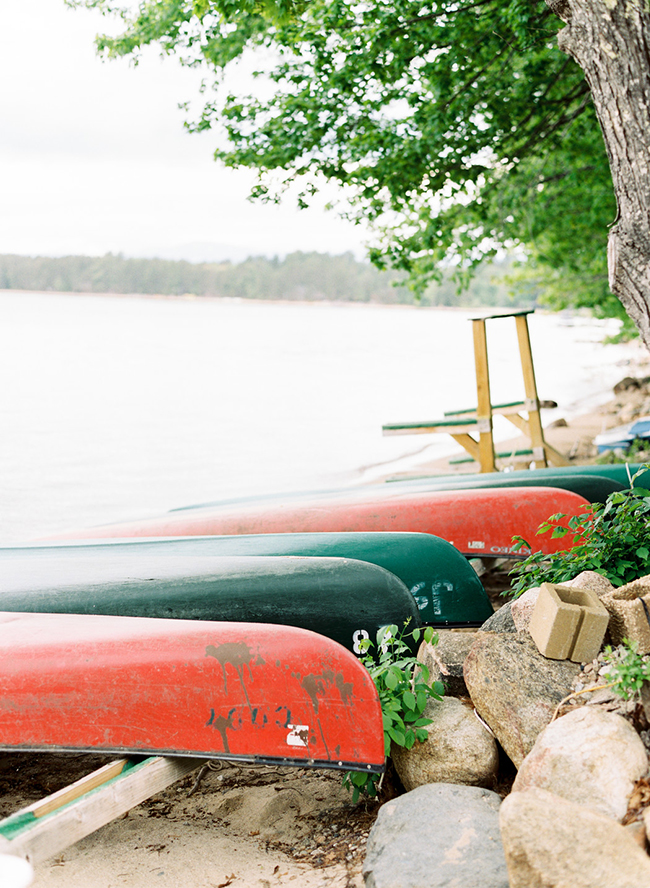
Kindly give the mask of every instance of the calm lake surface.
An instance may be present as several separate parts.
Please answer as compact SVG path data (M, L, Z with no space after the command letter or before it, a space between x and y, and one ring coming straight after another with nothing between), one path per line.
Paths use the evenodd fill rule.
M470 311L348 304L272 304L249 301L0 292L0 542L9 543L76 527L145 516L183 505L242 494L356 484L459 449L445 436L381 437L383 422L439 418L444 410L470 407L476 402ZM600 345L601 338L616 328L599 322L535 313L529 320L540 397L557 400L561 408L547 415L546 421L587 409L604 400L611 386L626 374L632 347ZM493 401L509 401L524 397L513 319L488 322ZM506 422L494 432L510 438L515 430Z

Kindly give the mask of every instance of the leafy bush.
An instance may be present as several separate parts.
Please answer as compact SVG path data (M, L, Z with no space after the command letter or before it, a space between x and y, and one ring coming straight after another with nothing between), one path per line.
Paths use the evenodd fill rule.
M559 583L569 580L584 570L594 571L608 578L614 586L620 586L650 573L650 490L634 486L635 479L650 467L646 464L631 478L631 489L611 493L604 504L593 504L582 514L569 517L560 513L552 516L539 527L538 534L550 532L553 538L573 534L574 544L572 549L547 555L536 551L516 564L510 573L514 579L510 591L516 598L529 588L544 582ZM515 537L516 548L535 548L520 537Z
M380 628L377 634L376 646L368 639L361 641L362 652L361 661L368 670L378 691L383 717L385 756L389 757L392 743L410 749L416 741L424 741L428 735L424 727L431 723L431 719L422 717L429 698L441 700L445 688L440 681L429 684L429 669L411 653L405 639L411 636L417 643L421 634L428 643L437 643L438 637L430 626L421 633L418 628L407 634L406 627L400 632L395 624ZM378 792L380 777L376 774L352 770L344 775L343 785L353 791L352 801L356 802L362 793L374 799Z
M638 653L638 642L625 640L623 644L613 649L610 645L605 648L604 658L608 666L606 677L610 679L615 692L626 699L636 696L640 691L643 684L650 679L650 661L647 656L643 656Z

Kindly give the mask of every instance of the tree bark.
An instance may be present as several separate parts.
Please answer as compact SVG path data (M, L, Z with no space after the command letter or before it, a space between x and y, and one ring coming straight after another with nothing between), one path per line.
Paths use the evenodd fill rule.
M608 250L609 285L635 323L645 344L650 348L650 4L645 0L546 0L547 4L567 25L558 34L558 47L574 58L583 70L591 91L607 149L618 208L617 218L609 233Z

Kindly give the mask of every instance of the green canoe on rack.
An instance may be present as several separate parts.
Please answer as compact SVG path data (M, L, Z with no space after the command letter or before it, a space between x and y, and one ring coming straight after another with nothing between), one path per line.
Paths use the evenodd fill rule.
M429 534L397 532L270 534L143 539L136 538L25 546L0 549L0 611L11 595L14 609L20 605L19 589L25 590L31 576L39 575L41 584L58 560L66 565L65 570L74 579L75 565L79 566L79 601L84 598L83 571L99 570L98 564L106 565L107 572L112 563L140 578L143 602L148 588L152 596L159 582L154 565L164 558L174 565L175 577L194 577L199 562L203 564L217 556L296 556L352 559L377 565L399 578L415 599L422 623L443 626L479 626L492 614L493 610L481 583L468 561L450 543ZM145 561L155 572L138 571L138 561ZM7 580L13 576L14 591ZM170 615L162 611L159 616Z

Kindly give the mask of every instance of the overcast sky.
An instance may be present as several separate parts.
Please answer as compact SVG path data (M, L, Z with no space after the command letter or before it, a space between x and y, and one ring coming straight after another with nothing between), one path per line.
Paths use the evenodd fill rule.
M135 255L170 255L175 248L194 243L227 245L234 260L249 254L283 254L297 249L339 253L350 249L362 255L364 231L323 210L298 211L290 201L279 208L252 204L246 199L252 174L224 169L212 160L214 136L187 134L177 103L197 97L198 75L170 60L160 61L154 53L135 69L123 60L103 62L95 56L93 37L107 26L101 16L86 10L69 10L61 0L2 0L0 23L0 252L28 255L103 254L109 251Z

